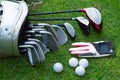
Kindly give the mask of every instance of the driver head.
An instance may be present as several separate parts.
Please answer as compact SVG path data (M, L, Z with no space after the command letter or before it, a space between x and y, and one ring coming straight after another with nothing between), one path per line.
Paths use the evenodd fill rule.
M88 19L93 27L99 32L101 32L102 28L102 18L101 13L97 10L99 9L93 8L85 8L81 10L83 11L81 12L83 12L87 15Z

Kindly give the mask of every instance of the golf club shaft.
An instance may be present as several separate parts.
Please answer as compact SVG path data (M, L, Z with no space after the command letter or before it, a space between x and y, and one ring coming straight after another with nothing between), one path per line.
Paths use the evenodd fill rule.
M29 19L29 21L48 21L61 20L75 20L75 18L32 18L34 19Z
M52 12L43 12L33 13L29 13L29 16L36 15L45 15L52 14L56 14L67 13L78 12L82 12L82 8L81 10L68 10L64 11Z

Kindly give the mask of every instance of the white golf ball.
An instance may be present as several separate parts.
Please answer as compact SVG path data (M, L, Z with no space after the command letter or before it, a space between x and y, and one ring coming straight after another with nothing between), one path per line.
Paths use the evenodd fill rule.
M75 73L79 76L83 76L85 73L85 68L81 66L79 66L75 69Z
M84 66L82 67L87 68L89 63L88 64L88 60L86 59L81 59L79 62L79 66Z
M72 67L76 67L78 65L78 61L77 58L70 58L69 61L69 65Z
M58 62L54 64L53 69L54 71L59 73L60 72L63 70L63 65L59 62Z

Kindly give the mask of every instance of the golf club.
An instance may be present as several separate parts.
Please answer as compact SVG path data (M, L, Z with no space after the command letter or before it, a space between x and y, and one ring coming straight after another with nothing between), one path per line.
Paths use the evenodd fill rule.
M43 51L40 46L36 41L30 40L31 41L27 41L23 44L28 45L26 44L31 45L33 45L37 51L38 53L39 58L40 56L40 62L42 62L46 59L45 58Z
M45 44L43 44L40 40L36 39L28 38L29 41L33 41L37 42L40 46L44 54L47 52L48 52L50 51L46 48Z
M60 45L62 45L66 43L67 43L68 39L67 35L65 33L62 28L56 25L54 25L50 26L54 29L57 35L58 38L59 36L58 40L59 38L58 42L59 40Z
M61 27L60 29L60 27L56 25L57 26L53 25L55 26L51 25L50 25L46 23L39 23L37 24L31 24L30 27L34 28L38 28L36 29L40 28L44 28L45 26L49 26L54 32L56 37L55 37L59 44L60 45L61 45L65 44L68 40L67 36L66 35L62 29Z
M38 24L30 24L29 28L30 27L32 27L34 29L38 29L38 28L42 29L43 28L47 30L48 32L52 33L56 40L59 42L57 36L56 32L55 32L51 26L52 25L50 25L46 23L42 23Z
M26 32L30 34L36 34L34 35L38 34L42 35L43 42L46 46L47 47L51 50L58 50L58 43L54 36L53 35L53 34L47 31L35 30L30 30Z
M76 18L34 18L34 19L29 19L30 21L76 20L78 22L79 26L82 29L85 35L89 35L90 34L90 30L89 29L91 29L89 28L89 21L88 20L84 18L84 19L83 19L83 17L76 17ZM84 20L84 21L83 21ZM82 26L81 25L82 25ZM82 27L82 28L81 27ZM84 28L84 29L83 29Z
M90 23L86 18L82 17L80 17L76 18L80 21L78 22L81 29L86 36L90 35Z
M67 13L77 12L81 12L85 13L88 19L94 28L99 32L101 32L102 28L102 18L101 14L98 9L91 7L89 8L85 8L78 10L70 10L66 11L52 12L47 12L33 13L29 13L29 16L36 15L41 15L54 14Z
M51 25L56 25L64 27L66 31L72 40L75 40L76 36L75 30L73 26L69 23L65 22L66 23L58 24L53 24Z
M28 55L29 59L31 65L35 65L35 63L40 63L40 58L36 49L33 45L30 45L26 44L28 45L23 44L25 45L20 45L19 48L26 48L27 50Z
M67 23L57 24L52 24L49 26L56 25L64 27L66 31L72 40L75 40L76 34L75 35L75 30L71 24L66 22ZM39 23L35 24L30 24L35 27L36 26L42 26L43 23ZM44 25L46 24L43 25L46 26L48 24Z

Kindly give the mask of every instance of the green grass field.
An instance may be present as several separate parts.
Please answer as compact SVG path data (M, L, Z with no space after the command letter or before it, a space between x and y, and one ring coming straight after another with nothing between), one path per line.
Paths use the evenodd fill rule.
M34 67L30 66L27 54L25 54L19 57L15 57L1 58L0 61L0 80L119 80L120 78L120 32L120 25L119 18L120 14L119 12L120 6L118 5L120 2L120 0L113 0L115 1L109 0L43 0L43 3L33 10L29 7L30 12L38 12L53 11L70 10L79 9L89 7L95 7L101 12L103 20L103 29L101 33L97 33L91 26L91 32L90 36L85 36L81 31L76 21L53 21L45 22L51 24L65 22L70 22L74 27L76 31L76 40L74 41L70 40L70 37L66 44L62 46L60 46L58 51L50 52L46 54L46 59L43 63L39 64ZM86 70L86 72L84 76L80 77L76 75L74 71L76 69L74 68L69 67L68 62L69 59L74 56L70 54L71 53L67 50L71 47L71 43L76 42L81 42L86 41L90 42L99 41L102 40L113 41L114 48L116 55L111 57L97 58L88 58L89 63L89 67ZM38 16L42 18L55 17L65 17L72 18L70 17L84 16L85 18L85 15L81 13L73 13L69 14L50 15L42 16ZM55 73L53 70L53 64L56 62L60 62L63 64L64 68L64 70L60 73ZM80 60L82 58L76 57Z

